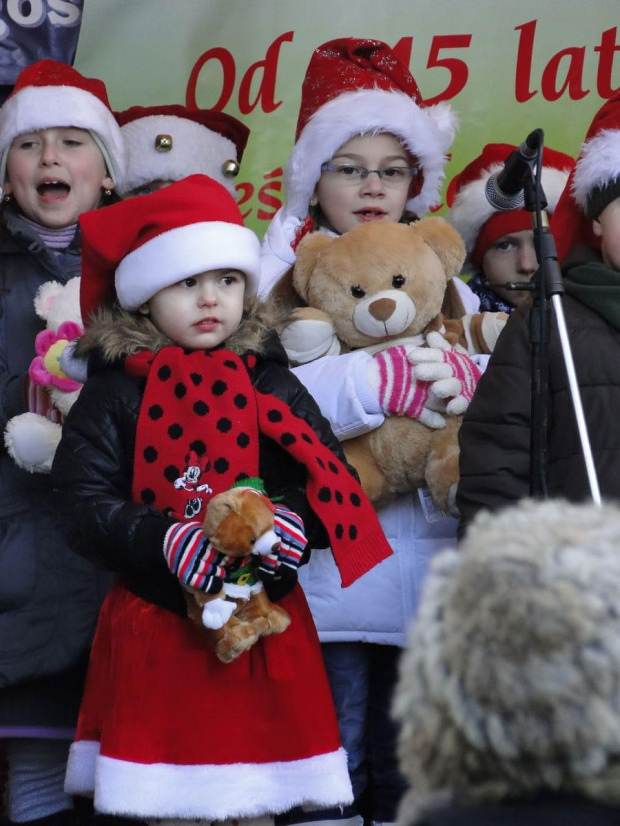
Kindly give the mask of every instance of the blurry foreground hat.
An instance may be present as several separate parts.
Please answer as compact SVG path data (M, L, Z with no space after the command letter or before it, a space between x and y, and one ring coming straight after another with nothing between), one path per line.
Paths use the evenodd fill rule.
M82 234L82 277L80 298L82 318L86 324L99 305L117 300L123 309L134 311L159 291L183 279L208 270L227 268L242 271L246 277L246 296L256 293L260 271L258 237L245 227L238 207L232 195L219 183L203 175L193 175L145 197L123 201L103 209L85 213L79 218Z

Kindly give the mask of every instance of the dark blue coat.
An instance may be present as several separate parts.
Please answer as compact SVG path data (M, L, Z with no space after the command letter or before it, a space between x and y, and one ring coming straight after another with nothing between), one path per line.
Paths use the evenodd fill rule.
M53 726L66 729L75 723L81 686L81 663L87 654L97 618L98 609L110 579L67 548L56 526L49 475L31 474L17 467L3 448L0 454L0 735L23 727ZM78 246L74 245L57 258L10 206L6 206L0 221L0 427L3 432L9 418L26 411L25 382L29 365L35 354L34 339L45 323L35 315L33 300L39 286L53 279L62 283L80 274L80 258Z

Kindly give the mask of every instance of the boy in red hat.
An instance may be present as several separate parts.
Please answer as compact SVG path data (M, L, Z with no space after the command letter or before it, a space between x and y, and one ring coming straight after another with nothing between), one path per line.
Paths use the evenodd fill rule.
M616 253L620 229L617 218L620 192L620 95L613 96L597 112L570 177L550 222L562 264L565 292L562 303L597 475L602 496L617 498L620 487L620 431L615 422L615 409L620 393L620 259ZM456 497L464 528L479 509L496 509L529 495L531 404L531 349L529 339L530 312L526 308L513 313L504 329L461 428L461 479ZM578 501L591 496L555 316L552 311L550 324L548 395L548 495Z
M222 577L229 562L203 532L204 512L210 497L245 479L261 476L268 494L277 499L275 527L284 548L291 543L290 526L312 546L332 545L346 586L391 553L372 508L343 460L339 445L310 396L292 375L266 309L253 301L259 278L259 241L243 222L234 198L221 184L197 174L143 197L83 216L84 259L81 298L86 330L78 351L95 352L104 369L89 379L67 420L52 469L62 517L73 548L122 575L102 608L76 739L70 757L66 788L76 794L93 795L97 811L146 819L164 818L205 821L251 818L263 822L295 806L328 807L350 803L351 789L332 702L312 621L294 569L257 570L270 597L280 600L293 619L285 634L261 639L230 664L220 662L187 616L183 586L222 595ZM190 456L199 456L200 484L192 488L192 511L186 511L188 491L177 483ZM108 309L93 317L98 306Z
M234 195L234 183L249 135L249 129L240 121L225 113L172 104L147 107L135 106L115 114L128 156L126 177L117 192L123 197L146 194L157 190L163 186L193 174L205 174L221 183Z
M341 38L321 45L313 52L303 84L295 144L285 170L286 201L269 226L261 248L261 292L268 292L295 261L297 245L305 233L316 230L338 236L358 224L374 221L412 221L424 215L438 200L448 151L456 130L456 118L447 103L425 106L414 77L387 44L377 40ZM362 801L372 822L393 823L404 784L397 765L395 724L389 715L398 659L406 640L406 628L414 616L428 558L439 548L455 541L456 522L438 511L423 491L414 491L381 508L379 515L395 555L342 594L334 565L329 558L312 558L301 577L318 630L337 710L356 801L354 808L332 813L332 818L360 824ZM372 379L378 360L362 350L332 358L326 348L324 356L293 370L314 396L340 439L351 438L379 426L394 410ZM289 324L283 342L292 354L296 348L295 332L305 325L321 347L321 324L304 320ZM463 314L462 302L471 313L478 309L478 299L459 278L449 285ZM396 369L396 347L383 353L387 372ZM326 819L319 813L299 812L299 820ZM474 365L468 365L473 386L479 373ZM412 368L405 381L415 382ZM331 329L325 344L331 345Z
M484 192L489 176L501 172L507 158L518 147L506 144L487 144L479 156L472 161L450 182L447 192L447 202L450 209L448 219L464 239L471 265L475 271L467 284L480 299L481 310L511 313L517 307L530 302L530 292L509 290L502 286L511 281L528 282L538 267L534 245L531 213L525 209L497 210L490 204ZM541 181L548 203L546 210L549 215L553 213L574 164L574 158L545 146Z
M68 749L76 723L88 651L108 576L68 551L57 527L49 478L16 467L6 450L0 460L0 557L3 561L0 585L0 738L5 738L9 765L8 816L15 822L66 824L74 821L73 803L63 788ZM0 217L1 258L0 340L2 428L14 416L31 411L52 415L47 389L30 383L28 368L35 355L35 338L45 324L35 313L34 298L42 284L54 280L63 284L80 273L80 237L76 227L80 213L97 208L123 179L125 149L102 82L54 60L44 60L23 69L11 94L0 110L0 184L4 193Z

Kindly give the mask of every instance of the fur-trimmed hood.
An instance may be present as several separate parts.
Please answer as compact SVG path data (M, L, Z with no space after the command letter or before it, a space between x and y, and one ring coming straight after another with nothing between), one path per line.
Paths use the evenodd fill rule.
M90 359L94 354L97 362L105 366L120 363L128 357L148 349L154 353L175 343L158 331L148 317L125 311L117 306L101 309L78 341L75 353L77 357ZM270 357L287 364L286 356L274 330L280 321L278 311L272 303L253 301L246 305L241 323L237 331L224 343L227 349L239 355L249 351L263 356L268 352Z

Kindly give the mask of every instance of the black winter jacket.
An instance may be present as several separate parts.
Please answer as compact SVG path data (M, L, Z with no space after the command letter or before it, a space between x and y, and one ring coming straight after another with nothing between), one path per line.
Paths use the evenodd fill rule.
M529 334L529 311L519 310L511 315L466 413L459 434L461 476L457 496L457 505L461 514L461 534L480 508L495 510L529 495L530 466L531 374ZM620 403L620 332L599 315L566 294L562 302L602 497L616 499L620 497L620 426L617 414ZM590 492L555 316L553 312L549 353L548 481L549 495L575 501L589 499Z
M64 541L55 520L50 477L45 474L31 474L17 467L2 447L0 461L0 736L6 724L16 735L20 727L52 726L66 730L76 723L81 685L78 661L87 655L99 608L110 578L73 554ZM64 253L56 257L10 205L3 208L0 223L0 427L3 432L9 419L27 411L25 385L29 364L35 355L34 342L44 323L35 313L33 301L39 286L52 279L63 283L80 273L80 251L75 241Z
M186 614L185 603L178 581L169 571L163 552L164 537L174 520L149 506L132 501L133 460L137 421L146 379L127 374L120 365L125 355L122 330L123 325L144 324L125 315L121 320L105 321L89 330L85 350L94 342L97 364L106 359L100 344L113 328L114 346L107 348L109 360L118 362L118 367L98 373L88 380L66 421L52 471L59 509L67 539L76 553L103 563L109 569L123 574L126 585L138 596L180 614ZM337 440L313 399L289 369L286 355L275 332L267 332L262 338L253 380L257 391L277 396L310 425L328 447L342 459L343 455ZM305 493L306 470L277 444L261 436L259 448L259 472L271 497L278 497L304 520L309 547L326 547L330 544L323 526L308 505ZM240 353L248 339L256 341L256 327L261 327L262 319L254 315L225 346ZM166 341L155 340L150 348L155 351Z

